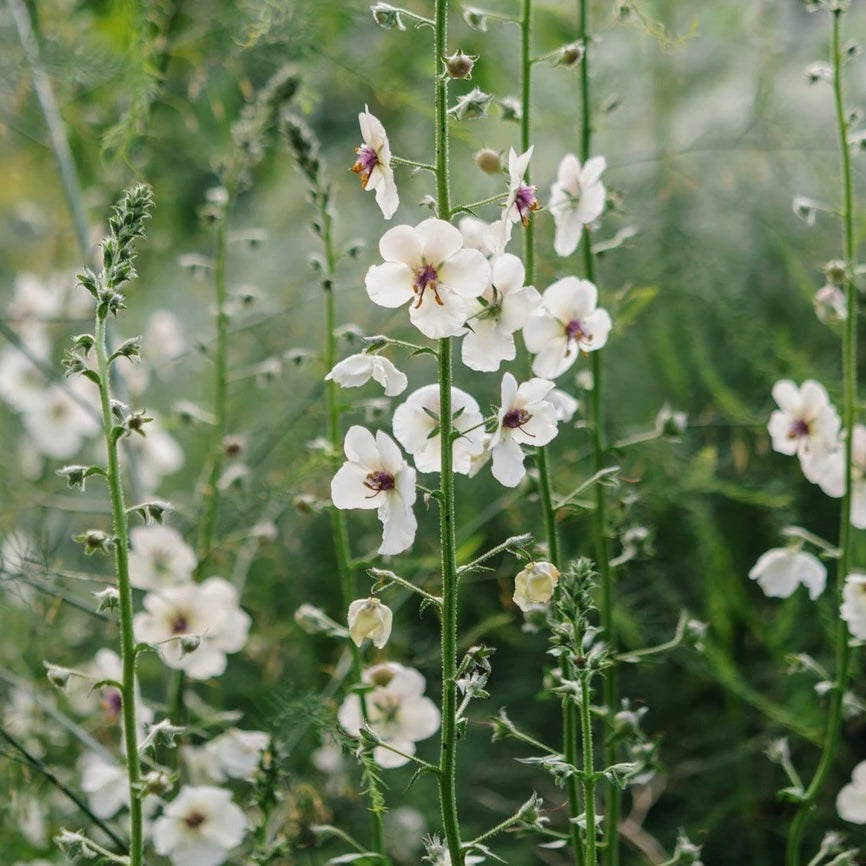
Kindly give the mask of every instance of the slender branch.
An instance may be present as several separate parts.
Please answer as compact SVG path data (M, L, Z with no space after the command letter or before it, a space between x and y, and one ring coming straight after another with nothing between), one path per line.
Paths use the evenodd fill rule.
M583 672L580 677L580 721L583 762L584 815L586 824L585 849L586 853L585 862L586 866L596 866L597 861L596 844L595 791L594 759L592 735L592 728L589 681L589 674Z

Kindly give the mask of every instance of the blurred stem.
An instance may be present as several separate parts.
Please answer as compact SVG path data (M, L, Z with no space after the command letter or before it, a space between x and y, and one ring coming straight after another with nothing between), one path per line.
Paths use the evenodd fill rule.
M97 312L95 324L95 348L98 365L100 401L102 412L102 422L107 451L107 469L112 511L116 573L119 598L119 624L121 645L123 726L130 799L130 866L143 866L143 857L141 782L141 769L137 742L135 678L136 651L133 629L133 606L128 564L128 525L117 450L117 439L111 405L110 374L106 336L106 324L107 308Z
M439 339L438 365L439 369L441 466L440 473L441 500L439 504L442 590L441 656L442 678L442 721L438 783L441 816L452 866L463 866L464 860L461 844L456 792L457 700L456 674L457 668L458 579L456 558L455 491L452 461L452 344L450 336ZM435 93L435 157L438 218L447 221L451 218L449 171L449 134L447 112L447 77L439 75L441 63L447 52L447 28L448 0L435 0L434 38L433 42Z
M236 156L229 168L225 182L226 200L215 230L215 257L214 280L217 336L214 359L214 421L211 436L208 477L203 490L198 538L198 564L195 577L201 579L212 554L219 508L219 480L222 469L223 458L222 443L227 431L228 353L229 329L229 318L226 308L228 291L227 268L228 222L237 192L241 159Z
M74 159L65 132L65 128L49 78L41 63L38 43L33 31L31 18L26 3L21 0L6 0L6 4L14 21L22 47L33 77L33 85L49 134L52 150L58 165L64 192L72 216L77 242L85 261L89 262L91 257L88 224Z
M842 358L843 392L842 426L847 432L845 443L845 493L841 502L836 594L837 611L842 601L845 581L850 568L853 535L851 526L852 456L853 434L856 412L857 378L857 292L853 277L855 257L853 195L853 184L848 137L848 124L844 106L842 80L843 57L840 42L840 22L842 10L836 9L831 12L835 108L841 159L841 181L843 196L843 256L846 267L845 287L847 316L842 330ZM818 766L798 806L789 831L786 859L787 866L799 866L802 836L806 822L827 779L836 755L841 732L843 702L849 676L850 660L848 624L838 615L836 625L836 678L831 693L824 744Z

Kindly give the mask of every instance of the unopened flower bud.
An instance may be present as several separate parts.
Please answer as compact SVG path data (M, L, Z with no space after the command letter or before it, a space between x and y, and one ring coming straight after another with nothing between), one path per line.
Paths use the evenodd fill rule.
M72 673L70 670L47 662L42 662L46 670L46 675L50 683L58 689L65 690Z
M476 87L466 94L458 99L454 106L448 109L448 114L453 116L458 120L479 118L487 115L489 106L493 99L492 94L485 93Z
M542 605L548 603L553 595L555 587L560 575L559 571L551 562L532 562L515 577L515 591L512 599L522 611L526 612L535 605Z
M556 65L564 66L570 68L581 62L585 54L585 44L581 41L575 41L561 47Z
M477 55L473 56L465 54L462 50L458 49L454 54L444 59L447 76L454 79L470 79L475 62L479 59Z
M847 309L845 293L837 284L829 283L818 290L813 299L815 314L819 320L827 324L839 323L847 318Z
M182 656L185 656L197 650L201 643L201 636L197 634L185 634L180 636L179 641Z
M393 7L386 3L378 3L370 7L371 12L377 25L384 29L389 30L395 28L402 31L406 30L399 13L401 11Z
M356 645L360 646L365 638L369 638L377 648L382 649L390 637L393 616L391 610L376 597L371 597L367 599L361 599L351 602L348 611L348 617L349 635Z
M161 796L170 792L173 786L170 774L164 770L154 770L145 774L142 780L143 789L146 793Z
M476 164L481 171L489 175L497 175L501 173L502 169L501 157L499 153L491 148L485 147L476 152L473 157Z
M97 612L100 613L106 610L110 612L114 611L119 604L119 591L114 587L109 587L102 591L91 593L97 602Z

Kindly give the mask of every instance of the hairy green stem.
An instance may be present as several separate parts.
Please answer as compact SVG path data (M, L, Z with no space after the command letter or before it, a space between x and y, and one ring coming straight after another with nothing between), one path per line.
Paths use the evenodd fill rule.
M137 738L135 691L136 646L133 629L133 605L128 560L128 524L111 405L110 373L106 337L106 309L97 312L95 326L95 348L98 366L100 399L103 429L107 451L107 477L111 500L117 585L119 596L119 619L122 671L122 715L130 798L130 866L143 866L143 851L141 785L141 769Z
M589 680L589 674L583 671L580 675L580 723L583 758L583 767L584 813L586 826L585 837L585 866L596 866L597 861L596 844L595 788L597 783L593 780L594 766L593 739L591 712Z
M845 493L841 501L839 554L835 595L837 607L841 603L845 581L850 569L853 534L850 521L851 511L853 431L856 415L857 375L857 290L852 276L855 258L853 195L853 183L848 138L848 124L844 106L842 80L843 57L840 42L840 26L841 10L837 9L831 13L835 108L841 158L841 181L843 196L843 256L846 267L845 287L847 316L842 333L842 357L843 391L842 426L847 432L845 443ZM848 624L838 616L835 642L836 674L834 686L830 693L830 704L823 747L818 766L800 802L790 827L786 856L786 866L799 866L802 837L806 822L827 779L835 758L841 734L842 712L850 665Z
M457 699L456 673L457 665L458 579L456 556L455 493L452 459L453 454L451 393L452 387L452 338L444 337L439 340L438 368L439 372L441 442L440 507L440 541L442 588L441 655L442 683L442 720L438 782L441 817L452 866L462 866L463 862L456 793ZM438 218L449 222L451 215L449 172L449 133L447 111L447 77L438 74L447 51L448 0L436 0L433 43L435 87L435 157Z

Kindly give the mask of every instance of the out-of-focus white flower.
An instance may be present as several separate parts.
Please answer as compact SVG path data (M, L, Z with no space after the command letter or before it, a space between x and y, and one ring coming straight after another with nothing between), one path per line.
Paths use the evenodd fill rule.
M187 350L187 343L180 319L172 311L165 309L157 309L149 317L142 342L144 352L148 361L155 364L161 364L175 360Z
M855 424L853 429L852 452L852 491L850 520L852 525L859 529L866 529L866 427L861 424ZM840 498L845 494L845 448L843 439L836 449L812 460L810 464L812 479L829 497Z
M362 673L362 681L374 687L364 695L369 728L384 742L407 755L415 755L415 742L431 737L439 729L440 713L434 703L423 695L426 680L418 671L393 662L373 666ZM354 736L359 735L363 720L360 698L357 694L349 694L339 709L338 720L345 730ZM404 765L410 760L381 746L374 749L374 758L380 766L390 768Z
M540 447L549 443L557 434L557 409L546 397L554 387L553 382L538 378L534 378L518 386L513 374L504 373L501 386L501 400L497 428L492 437L490 444L493 462L492 473L499 482L508 487L516 487L525 475L524 457L520 444Z
M89 807L99 818L108 818L115 814L121 807L129 807L129 781L126 768L108 760L94 752L86 752L78 762L78 769L82 776L81 789L87 795Z
M550 562L531 562L528 566L519 572L515 578L515 590L513 596L513 601L523 612L527 612L533 607L547 604L553 596L556 584L560 576L559 570Z
M554 379L570 368L577 358L578 350L588 352L600 349L606 344L612 325L610 317L606 310L597 307L597 288L593 283L570 276L556 281L543 292L541 305L528 320L523 329L524 341L528 350L536 355L531 369L537 376Z
M383 307L396 308L412 300L409 319L425 335L433 339L461 335L469 312L469 300L480 296L487 286L490 270L487 260L479 250L464 248L462 235L458 229L443 220L430 218L413 227L406 225L396 226L385 233L380 240L379 249L385 264L370 266L365 278L365 285L371 300Z
M238 652L246 643L251 620L247 614L240 609L237 590L222 577L212 577L200 584L189 583L148 593L144 600L145 611L135 615L133 623L137 640L156 646L168 667L182 670L193 679L206 679L223 673L227 665L226 654ZM200 643L193 649L189 648L196 637Z
M490 235L491 225L485 221L471 216L463 216L458 223L458 228L463 238L464 247L479 250L486 258L494 254L490 245Z
M22 413L37 408L46 400L46 380L43 374L24 353L13 345L0 352L0 398L15 410ZM31 350L35 357L48 363L47 352Z
M422 838L427 828L427 823L421 812L411 806L401 806L387 811L384 819L385 829L389 843L388 850L398 863L415 863L419 862L418 852L422 845Z
M211 771L217 770L217 780L222 781L225 777L249 781L253 779L260 763L262 755L269 745L270 737L266 732L244 730L236 728L229 728L217 737L207 742L203 749L212 762Z
M557 413L558 422L567 423L572 420L579 407L579 401L567 392L558 388L554 388L546 397L547 401L553 404Z
M575 251L581 239L583 228L598 219L604 210L606 192L600 177L607 166L605 157L591 157L583 167L574 154L567 154L559 164L556 182L552 186L548 208L552 213L556 226L554 247L558 256L567 256Z
M749 573L750 579L756 580L767 597L788 598L800 584L807 587L811 600L819 597L825 588L827 574L826 567L813 555L793 548L774 548L761 555Z
M64 387L54 384L43 391L42 400L29 407L22 415L22 420L36 447L48 458L60 460L70 458L81 448L83 441L99 432L100 426L96 416L83 407L96 396L93 384L82 378L68 379Z
M503 360L512 360L517 356L513 334L524 326L533 310L541 303L541 296L533 286L524 286L525 268L519 258L508 253L496 258L492 264L491 281L479 299L471 301L467 325L468 330L462 344L462 360L466 366L479 371L496 371Z
M160 427L160 419L153 415L153 421L144 427L144 436L132 435L123 440L124 446L133 452L139 480L145 491L152 492L158 488L163 477L175 473L183 466L185 459L183 451L176 439Z
M843 820L857 824L866 824L866 760L857 764L852 773L852 781L844 786L840 791L836 800L836 806L838 814Z
M365 599L359 599L352 602L349 607L347 616L349 635L355 644L360 647L365 638L369 638L376 647L380 649L384 647L390 637L393 617L391 609L385 605L376 596Z
M155 525L135 527L130 532L131 549L129 555L130 580L133 586L146 589L158 589L172 586L190 581L197 564L197 559L193 550L184 540L180 533L170 525Z
M377 354L363 353L352 355L337 363L326 376L325 380L333 380L343 388L360 387L372 378L384 387L385 396L395 396L400 394L406 389L408 382L406 375L397 369L391 361Z
M815 380L807 380L798 388L792 380L780 380L773 385L772 394L780 409L771 414L768 427L773 449L783 454L799 456L805 477L814 483L817 479L816 470L824 458L837 447L840 428L840 420L835 408L831 405L825 388Z
M536 198L536 187L526 184L524 178L534 149L531 145L525 153L518 155L512 147L509 151L508 163L509 173L509 189L501 219L491 226L492 248L496 254L502 254L511 237L513 223L521 222L524 227L528 225L531 213L540 206Z
M395 554L407 549L413 544L417 523L412 508L416 495L416 472L404 460L396 443L383 431L378 431L375 438L366 428L356 425L348 430L344 443L344 451L348 460L338 471L331 482L331 495L334 506L340 509L378 509L378 516L383 526L383 539L378 553Z
M210 786L184 786L176 797L165 809L162 816L154 822L152 835L156 853L169 857L174 866L218 866L227 860L229 852L241 843L248 827L248 821L242 810L233 803L230 791Z
M406 401L396 408L393 419L393 431L395 436L408 453L412 454L417 469L421 472L441 472L440 392L438 384L431 384L414 391ZM460 474L469 474L472 456L480 454L483 449L482 417L478 404L472 396L460 389L451 387L452 427L462 435L453 440L452 451L453 471Z
M813 303L816 315L819 320L826 323L836 323L845 321L847 317L847 305L844 291L839 286L832 284L827 284L818 290L813 298Z
M375 190L376 201L386 219L391 219L399 204L399 198L391 165L391 152L388 138L382 123L365 108L364 112L359 114L359 123L363 140L363 144L354 150L359 156L351 170L359 175L364 189Z
M843 592L843 602L839 613L848 625L851 635L862 640L866 640L866 574L858 573L852 573L847 576Z

